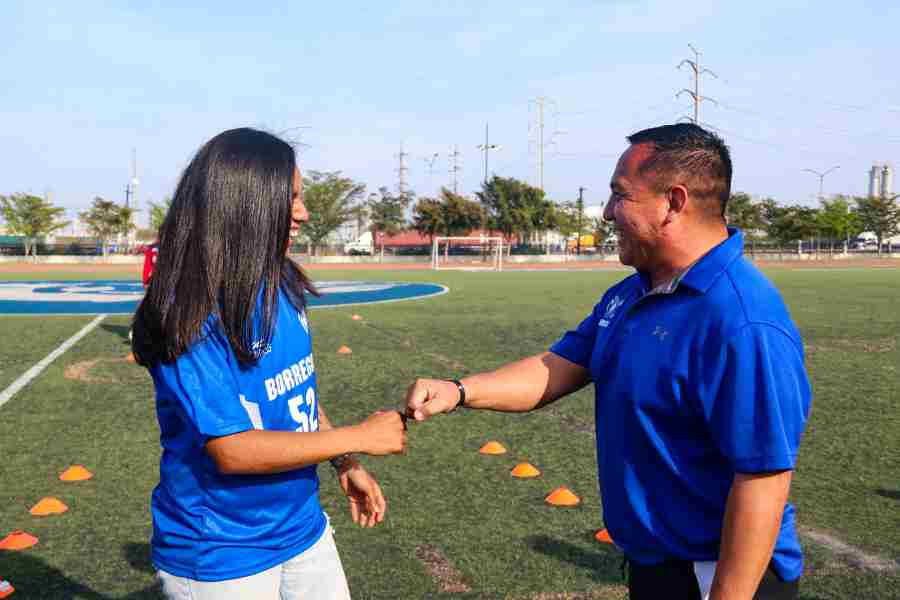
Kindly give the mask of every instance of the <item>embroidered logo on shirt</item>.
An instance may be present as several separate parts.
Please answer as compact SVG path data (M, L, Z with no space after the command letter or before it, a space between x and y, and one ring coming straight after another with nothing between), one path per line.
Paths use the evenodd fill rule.
M271 344L266 344L264 340L260 340L253 342L251 348L252 352L260 358L266 355L271 352L272 348Z
M598 325L600 327L607 327L610 323L610 321L614 316L617 310L624 304L624 300L617 295L609 302L605 309L604 318L599 320Z
M658 337L659 341L663 341L669 334L668 330L660 326L656 326L654 330L651 335Z

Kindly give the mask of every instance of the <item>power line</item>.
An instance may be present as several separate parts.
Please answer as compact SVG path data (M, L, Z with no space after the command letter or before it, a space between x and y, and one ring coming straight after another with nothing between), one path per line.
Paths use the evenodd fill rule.
M693 119L694 124L699 124L699 106L702 101L709 101L718 104L715 100L711 98L700 95L700 79L703 74L709 74L718 79L717 75L709 69L701 68L700 63L700 54L692 45L688 44L695 56L695 60L685 59L676 67L680 69L685 64L690 66L694 74L694 87L693 91L687 88L683 89L676 94L676 98L680 96L683 92L691 96L694 104Z

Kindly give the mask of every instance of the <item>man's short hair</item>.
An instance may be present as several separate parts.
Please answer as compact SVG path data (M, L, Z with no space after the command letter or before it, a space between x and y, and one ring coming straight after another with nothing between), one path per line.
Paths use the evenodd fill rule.
M724 217L727 203L730 196L732 173L732 164L728 147L719 136L694 124L681 123L646 129L628 136L627 140L633 145L645 143L653 144L654 152L639 166L640 175L650 175L651 185L655 191L662 192L675 184L685 185L691 195L707 208L710 216Z

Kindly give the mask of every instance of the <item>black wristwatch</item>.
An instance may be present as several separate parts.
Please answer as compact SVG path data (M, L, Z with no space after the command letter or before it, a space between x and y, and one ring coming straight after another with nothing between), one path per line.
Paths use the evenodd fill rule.
M348 465L352 464L353 459L350 453L346 453L340 455L333 458L329 461L336 471L339 473Z
M460 380L455 379L447 380L456 385L459 392L459 399L457 403L450 412L451 412L461 407L466 407L465 401L466 397L465 387L463 385Z

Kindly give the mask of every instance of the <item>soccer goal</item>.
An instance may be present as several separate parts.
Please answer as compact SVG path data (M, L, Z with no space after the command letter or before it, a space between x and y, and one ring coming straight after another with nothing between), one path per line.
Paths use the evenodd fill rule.
M434 237L432 247L432 269L439 270L446 269L469 270L487 270L502 271L504 244L502 237Z

